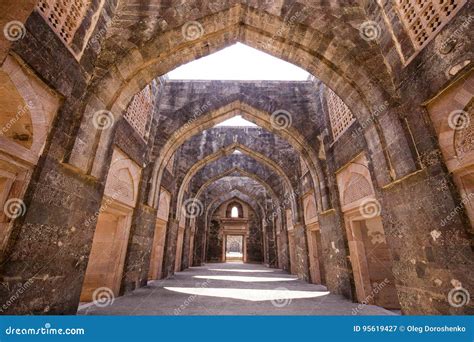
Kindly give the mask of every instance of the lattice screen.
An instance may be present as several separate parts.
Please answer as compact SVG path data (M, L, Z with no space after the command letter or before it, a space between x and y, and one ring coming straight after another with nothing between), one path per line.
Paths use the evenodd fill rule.
M369 195L373 194L370 184L364 176L360 174L356 173L352 173L349 181L344 191L343 198L343 204L346 205L354 202Z
M468 0L398 0L397 7L401 18L412 40L414 45L417 50L422 49L436 34L454 15Z
M39 0L37 6L37 10L45 19L49 25L68 46L71 43L76 32L84 18L87 10L91 4L91 0Z
M330 88L326 88L326 97L328 106L331 125L334 141L344 132L346 128L350 126L355 120L354 116L350 110L345 104Z
M152 107L152 95L151 90L149 85L140 92L134 96L130 104L124 117L130 124L141 136L145 141L148 135L147 126L149 119L151 115Z

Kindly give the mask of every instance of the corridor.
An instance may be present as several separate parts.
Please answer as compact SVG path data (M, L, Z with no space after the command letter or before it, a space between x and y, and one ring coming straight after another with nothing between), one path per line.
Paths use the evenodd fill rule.
M471 315L474 311L474 106L474 44L468 32L474 32L474 1L460 0L340 1L266 0L132 0L51 0L23 1L1 0L0 78L0 314L9 315L359 315L376 314L429 315Z
M324 286L311 284L301 280L281 270L267 268L262 265L237 263L215 263L197 267L193 267L177 273L169 279L148 282L148 286L138 289L127 295L113 299L99 297L98 304L90 303L80 305L78 315L354 315L394 315L392 312L376 306L353 303L341 296L330 294Z

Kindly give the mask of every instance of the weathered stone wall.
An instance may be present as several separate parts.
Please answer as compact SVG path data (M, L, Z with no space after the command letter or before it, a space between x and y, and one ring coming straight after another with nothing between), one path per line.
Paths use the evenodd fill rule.
M218 217L214 216L210 223L208 232L207 241L207 262L221 262L223 259L222 251L223 245L223 236L221 232L222 228L221 224Z
M249 220L248 224L249 228L249 234L247 240L247 262L254 263L263 263L263 254L262 235L261 223L258 218L253 211L250 211L248 220Z

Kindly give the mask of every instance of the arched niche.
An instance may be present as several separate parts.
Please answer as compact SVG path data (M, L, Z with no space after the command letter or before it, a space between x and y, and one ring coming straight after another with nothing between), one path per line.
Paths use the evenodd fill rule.
M317 210L313 192L310 192L310 193L304 196L303 198L304 216L305 220L305 224L308 225L310 224L318 221Z
M472 70L445 89L427 104L427 109L436 132L442 156L450 173L452 173L471 223L471 227L474 227L474 199L472 194L474 190L474 147L473 143L474 127L474 90L474 71ZM420 158L423 165L428 167L437 162L438 155L422 155Z
M141 173L141 168L124 153L120 150L116 148L113 153L105 188L104 195L109 197L133 208L135 207L138 195L138 189Z
M375 193L368 166L368 161L365 154L361 154L349 163L341 170L336 175L337 182L342 210L344 212L357 208L363 199L371 198L375 198Z
M227 205L226 212L225 216L228 218L244 218L244 215L243 208L242 204L236 201L233 201Z
M4 251L16 215L11 215L14 205L20 205L22 214L26 213L27 207L23 202L23 198L34 168L43 150L61 101L60 97L38 78L17 56L8 55L0 68L0 207L5 209L0 212L0 252Z
M81 297L81 301L91 301L97 288L108 287L115 296L119 295L126 254L128 247L133 212L137 202L139 185L141 173L141 168L119 149L115 148L113 153L105 188L101 207L98 214L91 250L83 283Z

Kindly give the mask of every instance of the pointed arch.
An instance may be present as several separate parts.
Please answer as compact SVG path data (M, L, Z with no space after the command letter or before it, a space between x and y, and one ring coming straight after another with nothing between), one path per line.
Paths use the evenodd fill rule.
M283 179L287 193L290 194L294 192L293 187L290 180L282 168L274 161L264 155L257 152L246 146L236 142L202 159L193 165L191 169L186 174L179 188L177 203L177 216L179 213L185 190L188 186L191 180L197 173L200 170L209 164L225 156L231 155L235 151L239 151L266 165ZM296 212L297 205L294 196L290 196L290 201L293 211Z

